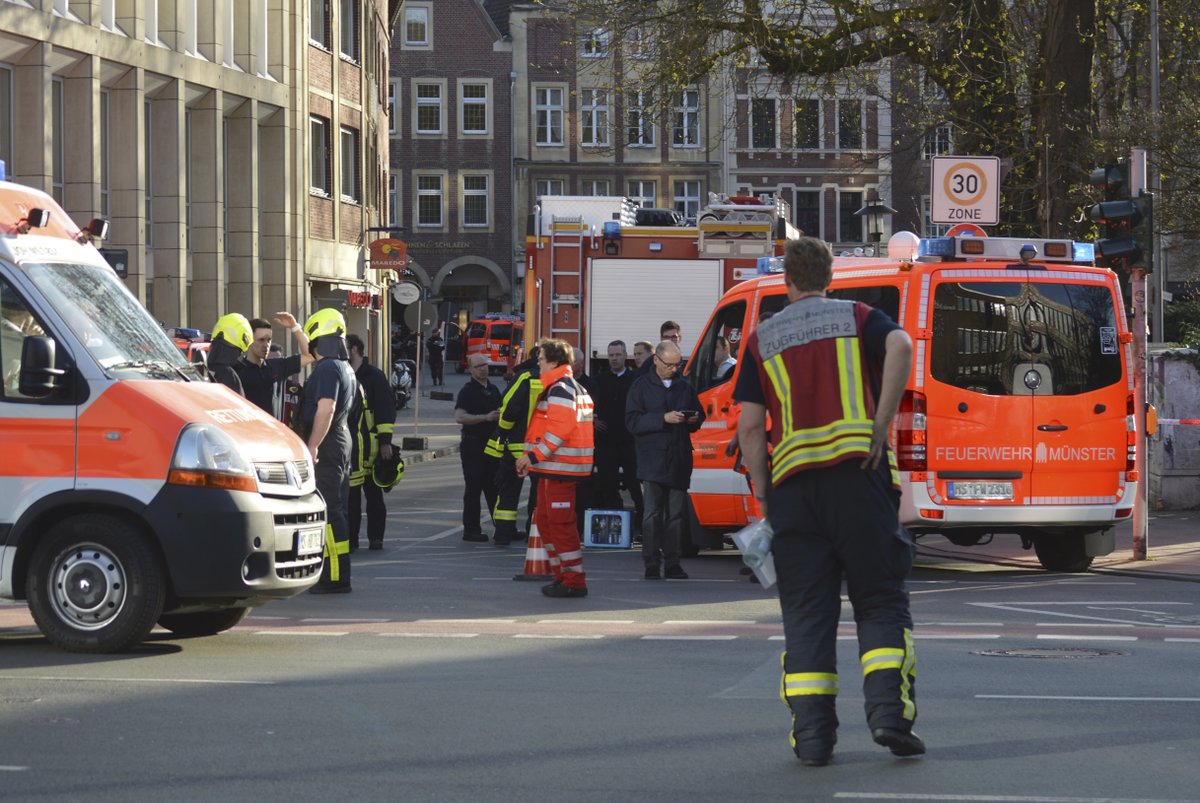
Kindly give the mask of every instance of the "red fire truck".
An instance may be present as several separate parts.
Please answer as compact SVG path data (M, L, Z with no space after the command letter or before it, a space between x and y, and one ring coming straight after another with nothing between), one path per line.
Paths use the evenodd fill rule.
M790 207L776 196L710 196L710 204L701 210L694 225L661 226L671 215L649 215L625 197L544 196L530 218L526 246L526 348L541 337L557 337L583 349L591 360L603 361L609 341L623 340L630 349L637 340L657 341L660 323L672 319L683 326L683 353L689 354L710 313L724 292L736 283L755 275L758 257L780 255L786 240L800 235L790 224ZM653 225L638 225L639 218Z

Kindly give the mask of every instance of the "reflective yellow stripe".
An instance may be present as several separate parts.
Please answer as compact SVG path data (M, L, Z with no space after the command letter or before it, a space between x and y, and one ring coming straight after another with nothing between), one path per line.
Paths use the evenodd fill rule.
M792 405L788 402L791 398L790 389L790 379L784 366L782 352L772 357L764 363L764 368L772 385L776 398L780 400L783 420L779 423L784 439L792 433L794 426Z
M870 447L870 437L855 437L839 441L822 450L797 448L782 454L777 452L773 455L772 474L772 482L777 482L789 471L800 465L808 463L818 463L848 454L866 454Z
M331 523L326 525L325 532L325 542L324 557L329 560L330 570L330 581L335 582L340 581L340 560L338 556L349 553L350 549L349 540L341 541L336 541L333 532Z
M837 673L812 672L814 673L792 673L784 675L783 684L785 697L816 695L836 695L839 690Z
M885 669L901 669L905 658L905 650L901 648L879 648L863 654L861 659L863 677L875 671Z
M840 383L840 388L844 418L850 420L866 420L866 404L863 392L863 379L860 352L857 338L839 338L836 345Z
M492 515L496 521L511 521L515 522L517 519L517 510L504 510L497 507Z
M901 671L901 686L900 690L903 706L902 717L910 721L915 720L916 710L915 701L912 696L912 684L916 674L916 664L915 647L911 629L904 628L905 655Z

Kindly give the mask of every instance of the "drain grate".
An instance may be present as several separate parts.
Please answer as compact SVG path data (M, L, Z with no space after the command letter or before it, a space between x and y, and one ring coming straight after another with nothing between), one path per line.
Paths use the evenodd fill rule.
M988 649L972 651L972 654L989 657L1006 657L1052 659L1084 659L1123 656L1129 653L1116 650L1081 648L1035 648Z

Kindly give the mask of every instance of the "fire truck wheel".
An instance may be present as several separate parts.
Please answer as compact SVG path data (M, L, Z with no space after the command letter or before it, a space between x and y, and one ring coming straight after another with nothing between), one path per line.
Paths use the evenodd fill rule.
M1034 548L1040 563L1047 571L1066 573L1078 573L1086 571L1094 559L1085 553L1085 533L1069 531L1039 534L1034 537Z
M243 620L249 614L250 608L239 607L206 611L163 614L158 621L159 625L177 635L183 637L198 637L214 635L232 628Z
M161 561L151 544L131 523L110 515L91 513L67 518L53 527L34 553L27 580L29 607L38 626L49 640L67 651L97 653L120 652L144 640L162 612L166 591Z

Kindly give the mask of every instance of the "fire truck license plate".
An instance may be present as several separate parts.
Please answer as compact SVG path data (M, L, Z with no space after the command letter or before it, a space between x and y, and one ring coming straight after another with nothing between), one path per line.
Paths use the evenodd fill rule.
M303 556L317 554L322 552L324 548L324 528L312 528L306 529L298 530L296 534L296 552L297 556Z
M1006 500L1011 501L1013 497L1013 482L989 481L960 481L948 483L948 494L950 499L967 500Z

